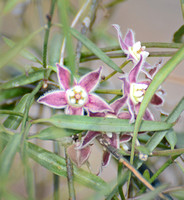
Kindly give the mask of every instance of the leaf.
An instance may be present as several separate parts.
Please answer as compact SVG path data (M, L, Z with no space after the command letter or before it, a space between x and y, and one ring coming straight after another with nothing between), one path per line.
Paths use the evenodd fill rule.
M36 138L44 140L58 140L60 138L68 136L71 136L75 134L80 132L81 131L77 131L68 129L59 128L51 126L51 127L41 130L38 134L33 135L29 137L29 139Z
M166 136L165 136L167 140L171 147L171 149L175 149L174 148L177 142L177 138L176 133L174 130L171 130L167 132Z
M35 56L29 51L27 50L23 50L19 52L21 53L20 54L27 59L32 61L40 63L42 66L42 62ZM17 44L8 38L4 36L2 38L7 45L11 47L17 46L15 45Z
M13 160L14 157L16 153L18 148L21 141L21 135L17 134L15 134L15 135L11 137L6 146L3 152L1 153L0 158L0 176L1 182L3 185L3 181L1 180L5 180L7 178L9 170L10 170Z
M11 60L26 46L42 29L43 31L43 27L42 27L31 34L24 39L22 40L18 43L12 48L4 53L1 54L0 59L0 68L4 67L7 63Z
M44 69L40 69L34 72L29 73L28 75L24 74L16 77L7 82L4 83L0 85L0 89L6 89L18 87L29 84L33 83L40 80L44 79L44 73L47 71Z
M29 156L33 159L38 163L49 170L50 171L60 176L67 176L65 159L53 153L43 149L40 147L31 143L28 143L28 148L29 146L28 152ZM105 182L99 177L76 167L77 166L73 166L74 172L74 180L86 186L96 190L100 190L105 188L107 186Z
M35 123L49 123L59 128L63 128L79 130L89 130L96 131L115 132L132 132L134 129L134 125L129 123L129 120L118 119L112 118L97 117L79 116L75 116L59 114L57 115L53 115L51 118L47 119L39 119L32 122ZM164 122L150 121L143 121L141 126L140 131L149 131L164 130L168 129L173 126L172 125Z
M0 89L0 100L1 104L6 103L11 103L7 101L7 100L17 97L24 95L24 94L29 92L32 90L28 88L10 88L12 89L8 89L4 90Z
M60 176L64 176L67 177L66 166L66 164L65 159L57 155L38 146L29 142L25 142L28 146L28 156L32 158L33 160L41 165L50 171ZM97 176L82 169L80 169L75 166L73 166L74 172L74 180L79 183L83 184L85 186L99 191L102 190L107 190L107 183ZM3 132L0 133L0 138L3 140L8 142L8 141L12 140L13 137Z
M48 52L49 64L55 66L56 63L59 63L60 54L62 43L62 38L63 38L61 34L54 34L54 35L50 42L50 48L48 48Z
M80 33L75 29L71 28L70 30L72 35L76 38L83 43L84 47L85 46L92 52L100 59L110 67L116 71L122 73L122 71L108 56L99 48L92 42L86 37Z
M13 129L16 130L20 124L22 120L22 117L14 116L10 116L4 121L3 125L7 128ZM16 106L14 109L15 113L17 110L17 112L24 113L27 101L28 97L29 99L29 94L27 94L23 96L20 101Z
M184 33L184 25L182 25L174 34L173 38L173 42L180 43L184 42L182 40Z

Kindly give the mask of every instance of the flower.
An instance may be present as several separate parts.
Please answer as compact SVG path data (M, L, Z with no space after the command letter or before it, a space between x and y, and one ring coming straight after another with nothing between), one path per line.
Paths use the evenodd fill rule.
M140 55L146 56L146 58L149 54L149 52L145 51L146 47L145 46L141 46L141 41L135 42L135 37L133 31L130 29L129 29L123 41L122 36L120 29L120 26L116 24L114 24L113 27L117 30L120 46L123 51L127 56L127 60L131 60L134 64L138 64L137 63L140 59ZM149 64L150 63L144 62L143 66L145 66L141 69L148 77L149 75L145 69L146 68L151 68L153 67Z
M80 144L81 143L77 142L71 145L67 148L67 153L72 161L76 164L76 166L80 168L88 159L90 155L91 151L91 149L89 145L82 149L78 149L78 147Z
M117 133L104 133L96 131L88 131L84 137L80 146L79 147L81 150L85 148L93 142L93 140L99 136L102 136L109 144L110 145L117 149L119 149L121 143L123 143L127 142L131 139L131 135L128 133L121 134ZM123 112L116 115L116 113L112 112L104 112L102 113L90 113L90 116L93 117L102 117L126 119L130 119L130 114L127 112ZM101 167L104 167L108 165L111 158L111 154L105 149L104 149L102 161Z
M57 68L57 73L59 84L61 89L48 92L42 96L38 99L38 102L54 108L60 109L61 108L66 108L64 113L71 115L83 115L84 113L84 108L88 111L95 112L101 112L109 110L111 110L110 106L102 99L98 96L92 93L91 93L97 86L100 80L101 73L102 69L102 67L95 71L93 71L89 73L84 76L77 82L75 78L74 78L72 87L71 85L70 87L70 82L71 74L69 70L63 66L56 64Z
M146 80L137 82L137 78L143 66L145 59L145 54L140 54L140 59L137 64L133 68L128 75L129 76L124 76L120 78L124 83L124 91L123 89L124 94L123 97L115 101L111 106L116 114L119 110L119 109L126 105L128 106L128 109L131 115L130 122L132 124L135 120L135 114L137 114L139 110L140 106L141 103L144 97L146 91L148 87L151 82L154 75L157 70L156 68L150 71L149 75L152 77ZM152 99L150 103L154 105L158 106L163 104L163 99L158 94L154 94ZM154 120L154 116L153 115L147 107L145 114L144 113L143 119L148 120Z

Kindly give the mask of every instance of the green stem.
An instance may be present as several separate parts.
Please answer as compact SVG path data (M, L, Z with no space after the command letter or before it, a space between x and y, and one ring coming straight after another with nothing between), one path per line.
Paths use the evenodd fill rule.
M101 83L108 80L109 79L117 73L117 71L115 71L113 72L107 76L106 75L105 79L100 82ZM120 66L120 70L121 69L127 65L130 61L126 61Z
M169 57L173 56L176 52L177 51L163 51L157 52L159 51L155 51L153 52L149 52L149 57ZM80 62L85 62L89 61L98 60L99 58L93 54L89 54L89 53L85 55L83 54L82 54ZM106 53L107 56L111 58L122 58L127 56L121 51L122 52L116 52Z
M47 19L48 21L46 29L44 38L43 53L43 68L46 68L47 66L47 53L48 41L51 25L51 21L53 16L55 4L56 2L56 0L52 0L51 5L50 11L48 15L47 14Z
M182 149L167 150L159 151L155 151L151 154L154 156L173 156L180 155L184 153L184 148L180 148Z
M54 174L53 173L54 187L54 200L59 200L60 199L59 188L60 179L58 175ZM59 145L57 141L55 141L53 142L54 148L54 153L57 155L59 155Z
M95 93L107 94L111 94L122 95L122 91L120 90L109 90L111 89L107 90L99 89L100 90L95 90Z
M67 151L65 147L65 157L66 161L67 173L68 186L69 192L69 199L72 200L76 200L75 194L74 183L73 168L72 162L71 161L67 154Z
M122 169L123 165L120 163L118 163L118 184L120 179L121 179L122 175ZM121 200L125 200L125 198L122 187L124 185L120 184L118 188L119 194L121 198Z

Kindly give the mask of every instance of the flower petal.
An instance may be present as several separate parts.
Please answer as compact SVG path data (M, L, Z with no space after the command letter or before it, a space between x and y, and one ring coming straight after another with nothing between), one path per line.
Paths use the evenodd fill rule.
M148 120L153 121L154 120L154 116L153 115L149 110L148 108L147 108L143 117L144 120Z
M65 111L65 114L70 115L83 115L84 114L84 110L83 107L76 107L68 106Z
M109 152L105 151L104 150L102 162L102 167L104 167L108 165L111 158L111 154Z
M83 140L82 143L79 148L81 149L85 147L89 144L92 143L92 142L97 136L101 134L101 132L93 131L88 131Z
M134 34L132 30L130 29L129 29L125 37L124 41L127 46L133 46L135 42Z
M84 105L86 109L87 109L92 112L99 112L108 111L112 111L111 107L101 98L100 97L95 95L96 94L91 94L89 95L88 96L88 102Z
M77 147L79 146L76 144L74 144L70 146L67 149L67 153L72 161L78 166L76 167L81 167L88 159L91 152L91 150L90 146L88 146L82 149L78 149Z
M150 103L156 105L162 105L164 101L163 98L162 99L159 95L155 94L154 94L152 98Z
M113 109L116 114L118 113L120 109L124 106L127 100L127 96L123 96L123 97L115 101L110 105L112 109Z
M57 108L63 108L67 106L67 101L65 97L65 91L61 91L60 90L56 91L48 92L42 96L37 100L38 102L46 105L50 107Z
M61 88L64 88L62 89L66 90L70 88L71 72L66 68L67 67L61 66L58 64L56 64L57 68L57 74L59 83ZM77 84L76 83L75 79L74 81L73 79L74 83L73 85Z
M128 112L123 112L119 113L117 117L121 119L130 119L131 117L130 113Z
M125 50L125 54L127 50L128 52L128 47L125 43L122 38L122 35L120 30L120 26L116 24L113 24L113 27L117 30L119 42L120 43L120 47L121 47L124 52Z
M124 135L120 135L119 140L120 144L121 143L127 142L131 140L131 135L129 134L122 134Z
M82 87L88 92L90 92L96 88L98 83L99 83L101 76L102 67L101 67L96 71L94 71L89 73L82 77L78 84Z
M130 72L129 75L129 79L130 83L135 83L137 81L137 77L143 65L144 60L142 55L140 55L140 60L138 62L133 68Z
M127 105L128 105L128 109L130 113L131 117L130 119L130 123L134 123L135 121L134 107L134 104L130 98L128 98Z

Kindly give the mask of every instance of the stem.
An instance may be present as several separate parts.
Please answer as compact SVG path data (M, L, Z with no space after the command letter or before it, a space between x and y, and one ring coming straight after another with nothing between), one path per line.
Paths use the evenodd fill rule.
M59 186L60 180L58 175L54 174L53 173L54 188L54 200L59 200L60 199L59 190ZM59 145L57 141L54 141L53 144L54 149L54 153L57 155L59 155L60 150L59 149Z
M47 24L44 38L43 53L43 68L46 68L47 66L47 54L48 40L51 26L52 16L53 18L54 9L56 1L57 0L52 0L51 5L50 11L48 15L47 16L47 20L48 20Z
M67 173L68 186L69 192L69 200L76 200L75 193L74 185L74 181L73 178L74 180L73 171L73 166L71 161L67 154L67 151L65 147L65 157L66 161Z
M111 89L107 90L99 89L100 90L95 90L95 93L107 94L111 94L122 95L122 91L120 90L109 90Z
M119 185L118 189L120 197L121 197L121 200L125 200L125 197L123 192L122 185ZM123 165L120 163L118 163L118 180L119 180L121 176L122 170Z
M155 51L153 52L149 52L149 57L169 57L173 56L176 52L177 51L163 51L157 52L159 51ZM98 60L99 58L93 54L91 54L87 53L89 54L84 55L86 54L82 54L80 62L85 62L89 61ZM111 58L122 58L127 56L122 52L115 52L113 53L107 53L105 54Z
M103 82L108 80L109 79L117 73L117 71L115 71L113 72L107 76L106 75L105 79L104 79L99 83L103 83ZM121 69L127 65L130 61L126 61L120 66L120 70ZM124 72L123 71L123 73L124 73Z

